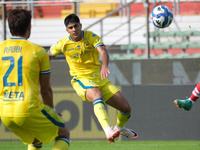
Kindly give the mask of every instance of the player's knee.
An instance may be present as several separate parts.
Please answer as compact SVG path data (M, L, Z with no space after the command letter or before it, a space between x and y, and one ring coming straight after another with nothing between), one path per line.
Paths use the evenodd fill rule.
M119 110L124 113L128 113L131 112L131 107L127 102L126 106L125 104L122 110Z
M70 139L70 134L69 130L66 129L66 133L65 134L68 139Z
M102 98L103 96L101 92L98 88L90 88L92 89L87 89L86 93L85 97L86 95L86 99L90 101L91 102L92 102L96 99L98 98Z
M58 139L60 137L65 137L69 139L70 138L70 134L69 130L65 127L59 127L58 135Z
M131 112L131 108L129 104L126 109L126 113Z

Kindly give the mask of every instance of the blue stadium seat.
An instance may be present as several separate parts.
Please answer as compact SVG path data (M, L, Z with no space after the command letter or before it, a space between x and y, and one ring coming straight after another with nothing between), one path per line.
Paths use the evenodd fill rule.
M153 37L158 37L160 33L160 31L151 31L153 32L149 32L149 37L155 38ZM145 32L144 37L146 37L146 33Z
M189 58L190 55L186 53L182 53L172 56L172 58Z
M164 32L160 32L159 36L160 34L160 37L174 37L178 34L177 33L181 32L178 30L171 30L173 31Z
M161 43L154 46L154 49L168 49L172 47L172 45L175 45L177 43L173 42L168 42L164 43Z
M188 48L189 45L193 45L194 43L190 41L186 41L182 42L178 44L174 44L170 47L173 49L184 49Z
M156 59L160 59L171 58L172 56L172 54L166 53L162 54L159 55L153 57Z
M110 58L110 60L117 60L121 58L123 56L120 54L117 53L113 54L109 54Z
M200 43L192 43L188 45L188 48L200 48Z
M121 45L120 48L122 50L127 50L128 49L128 45Z
M132 53L123 55L122 56L120 59L127 60L134 59L138 58L138 55Z

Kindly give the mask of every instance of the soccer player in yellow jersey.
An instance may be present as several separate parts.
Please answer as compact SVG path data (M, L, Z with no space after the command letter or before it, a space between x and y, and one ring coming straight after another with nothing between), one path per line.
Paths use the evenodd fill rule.
M54 108L52 90L50 86L50 74L51 70L48 55L45 49L35 44L28 41L31 31L31 12L23 9L14 9L9 12L8 17L8 22L12 38L4 41L0 43L0 115L2 121L8 129L21 139L23 143L28 145L28 150L41 150L42 146L42 143L49 143L55 139L55 143L52 150L67 150L70 142L69 137L69 132L59 115L62 115L56 112ZM43 102L39 99L39 91L41 94Z
M66 27L66 31L70 34L65 37L52 46L48 52L49 56L55 56L60 53L64 54L69 65L70 71L70 75L73 76L71 83L73 87L79 96L81 96L84 101L88 101L93 103L94 108L94 112L103 129L105 132L107 139L109 143L114 142L115 138L121 134L131 139L137 139L138 136L136 132L131 129L124 127L131 115L131 108L128 102L116 86L111 83L107 78L110 72L108 68L109 57L106 49L104 44L98 35L90 31L83 31L82 28L79 17L74 14L71 14L65 18L64 23ZM117 109L118 111L117 120L117 124L112 128L109 124L107 113L104 107L105 103ZM100 63L99 58L99 53L102 58L102 64Z

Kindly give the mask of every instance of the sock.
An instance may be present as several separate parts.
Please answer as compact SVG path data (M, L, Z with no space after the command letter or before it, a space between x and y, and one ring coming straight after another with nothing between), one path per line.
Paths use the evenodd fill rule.
M120 127L117 125L115 125L115 129L116 128L121 131L123 131L121 130L125 127Z
M192 92L192 93L189 99L190 99L195 102L196 102L200 95L200 81L196 86Z
M189 98L188 100L192 102L193 105L195 102Z
M94 112L97 118L103 129L105 129L105 127L109 126L108 120L108 116L104 106L104 100L101 98L97 98L99 99L94 100L93 104L94 106Z
M42 146L42 143L41 142L37 143L33 144L33 143L28 145L28 150L41 150Z
M131 115L130 111L129 113L125 113L118 111L117 120L117 125L119 128L123 128L131 116Z
M68 138L62 137L64 138L58 138L56 139L53 147L52 150L68 150L69 144L70 144L70 140Z
M106 126L104 129L104 131L107 137L109 137L109 134L112 133L110 132L114 130L109 126Z

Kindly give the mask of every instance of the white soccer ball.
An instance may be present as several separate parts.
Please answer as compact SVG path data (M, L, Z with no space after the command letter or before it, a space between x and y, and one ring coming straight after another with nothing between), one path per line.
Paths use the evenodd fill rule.
M162 5L158 5L160 6L157 6L152 10L151 15L150 17L154 25L155 26L159 28L164 28L168 27L171 23L173 19L173 14L171 10L166 6Z

